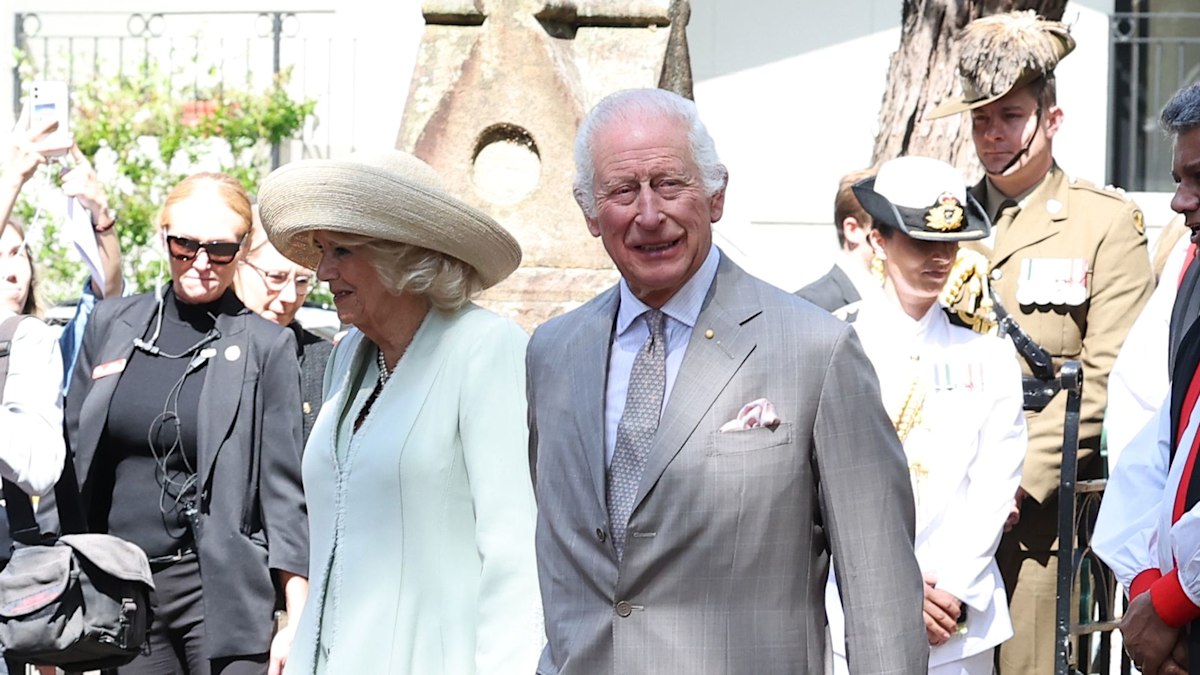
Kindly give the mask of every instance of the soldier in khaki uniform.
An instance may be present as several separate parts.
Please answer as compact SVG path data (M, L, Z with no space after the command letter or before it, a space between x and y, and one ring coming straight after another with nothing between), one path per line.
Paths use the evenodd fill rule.
M1080 434L1079 477L1092 478L1101 475L1100 440L1108 374L1128 330L1153 289L1141 211L1121 194L1067 176L1054 162L1051 143L1062 122L1064 112L1056 105L1053 67L1075 47L1065 25L1040 19L1031 12L1014 12L975 20L963 31L959 66L964 96L941 104L932 117L970 111L975 148L988 176L971 190L994 218L994 239L979 249L989 257L994 292L1022 329L1052 357L1052 374L1069 358L1083 363L1084 387ZM1058 489L1066 394L1050 392L1045 397L1027 396L1029 443L1018 501L1021 520L1002 540L997 557L1009 596L1015 636L1000 647L998 664L1003 675L1053 674L1054 658ZM1028 385L1038 374L1026 358L1021 361Z

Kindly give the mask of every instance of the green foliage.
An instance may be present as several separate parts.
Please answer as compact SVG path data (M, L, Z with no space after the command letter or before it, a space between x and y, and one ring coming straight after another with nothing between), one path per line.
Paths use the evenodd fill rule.
M285 90L290 71L283 72L265 91L249 91L221 85L210 92L181 87L151 63L142 72L92 80L73 87L72 131L81 150L89 157L108 191L110 206L116 213L126 280L138 291L151 289L164 262L155 241L156 219L167 194L179 180L198 171L222 171L235 177L252 193L271 167L271 146L294 139L313 118L315 100L296 100ZM49 221L40 237L43 252L39 254L43 292L53 302L76 296L86 273L77 257L64 250L54 234L57 224ZM17 211L28 220L37 207L27 201Z

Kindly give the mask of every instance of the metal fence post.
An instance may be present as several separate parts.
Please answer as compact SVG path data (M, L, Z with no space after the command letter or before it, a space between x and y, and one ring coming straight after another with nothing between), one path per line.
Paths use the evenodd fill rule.
M1075 492L1082 384L1083 375L1079 361L1066 361L1059 372L1062 388L1067 395L1059 493L1056 618L1055 627L1055 675L1069 675L1072 671L1070 666L1071 612L1074 573L1075 521Z

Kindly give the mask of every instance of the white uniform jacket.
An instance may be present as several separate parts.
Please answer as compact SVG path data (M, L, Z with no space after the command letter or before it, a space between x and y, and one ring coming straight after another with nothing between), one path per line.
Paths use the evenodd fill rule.
M943 665L990 649L1013 635L1004 588L994 556L1020 480L1027 440L1020 372L1014 349L1007 339L979 334L951 323L944 309L936 303L920 321L914 321L891 300L879 299L861 302L853 324L879 377L884 405L894 421L898 418L912 389L924 395L923 404L904 443L916 500L916 555L923 575L937 577L936 587L961 600L967 609L966 632L931 650L930 667ZM843 617L832 573L827 588L827 609L834 652L844 655Z

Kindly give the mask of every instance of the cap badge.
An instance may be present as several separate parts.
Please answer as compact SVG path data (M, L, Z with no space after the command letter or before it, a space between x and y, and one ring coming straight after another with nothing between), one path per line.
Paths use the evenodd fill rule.
M938 200L938 204L929 210L926 220L929 227L940 232L947 232L959 230L963 225L963 210L958 199L950 193L943 193Z

